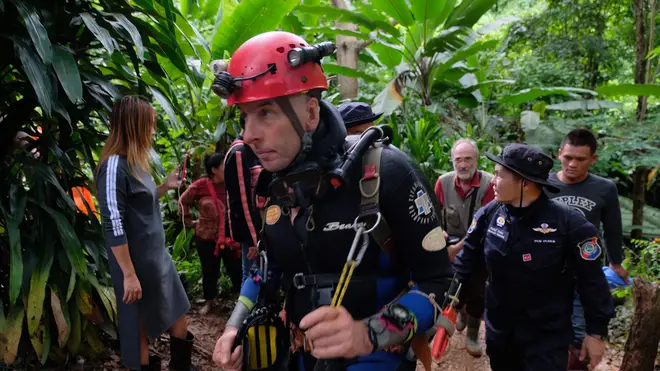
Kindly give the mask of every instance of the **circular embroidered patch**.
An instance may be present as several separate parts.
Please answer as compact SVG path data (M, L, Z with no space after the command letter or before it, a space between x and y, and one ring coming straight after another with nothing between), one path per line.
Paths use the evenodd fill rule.
M446 247L446 242L443 231L441 227L436 227L426 234L422 242L422 245L425 250L433 252L434 251L439 251Z
M473 218L472 222L467 231L467 234L471 234L473 232L477 225L477 222L476 218Z
M584 241L577 246L580 248L580 253L581 257L585 260L596 260L601 254L602 250L598 243L598 237L594 237Z
M504 226L505 222L505 219L501 216L497 218L496 223L498 227L500 227Z
M410 218L416 223L421 224L429 224L438 219L437 218L431 199L422 184L417 181L413 185L409 191L408 198L408 210Z
M267 209L266 216L266 224L268 225L272 225L276 223L279 219L281 215L281 208L277 205L272 205Z

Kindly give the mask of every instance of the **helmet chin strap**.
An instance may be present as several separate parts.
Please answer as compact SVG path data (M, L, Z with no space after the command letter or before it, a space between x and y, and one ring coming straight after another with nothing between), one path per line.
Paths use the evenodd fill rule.
M292 163L287 168L289 169L305 161L307 154L311 151L312 145L312 133L305 131L297 115L290 102L289 96L283 96L281 97L277 97L273 99L280 107L288 117L301 140L301 149Z

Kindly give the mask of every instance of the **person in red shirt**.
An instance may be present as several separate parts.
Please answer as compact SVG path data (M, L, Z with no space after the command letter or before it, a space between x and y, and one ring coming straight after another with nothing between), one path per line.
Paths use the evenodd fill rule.
M224 153L214 153L205 157L204 164L208 177L195 180L179 199L179 209L186 226L195 228L195 245L199 255L202 267L203 292L205 303L200 312L203 315L209 312L218 293L218 282L221 260L223 260L228 274L232 283L232 291L239 291L241 284L241 263L235 252L239 245L230 239L227 219L224 174ZM196 202L200 214L195 222L191 219L190 206Z
M477 144L469 139L459 139L454 144L451 151L451 155L454 171L442 175L438 180L435 187L435 192L441 207L441 219L442 227L448 235L448 253L452 264L457 254L462 250L465 235L476 211L490 202L494 199L494 192L492 183L493 175L476 169L479 156ZM482 355L482 348L478 340L478 332L484 310L486 272L485 267L480 267L470 280L462 287L460 295L459 314L456 327L460 332L467 327L467 350L470 355L477 357Z

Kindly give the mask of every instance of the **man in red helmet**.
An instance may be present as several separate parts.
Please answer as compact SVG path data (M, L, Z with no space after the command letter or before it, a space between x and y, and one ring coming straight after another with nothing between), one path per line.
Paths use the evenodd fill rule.
M328 84L319 61L334 50L334 45L325 43L310 47L301 37L285 32L268 32L251 38L236 50L226 72L217 75L212 90L240 108L244 140L258 157L264 168L256 185L257 205L264 211L259 240L261 263L243 285L240 297L214 352L214 361L226 370L241 370L244 362L247 368L309 370L320 369L320 358L333 369L364 370L415 370L417 353L430 368L427 334L434 334L438 325L453 330L435 300L442 301L451 281L452 273L430 186L419 170L404 153L384 144L378 161L373 161L369 152L348 171L350 180L344 186L330 181L330 174L341 165L349 148L345 128L338 111L319 97ZM287 326L293 330L293 355L288 355L288 342L282 355L282 344L272 345L263 338L282 339L263 327L250 327L260 315L266 319L269 306L277 301L277 291L280 287L284 293ZM339 305L330 305L351 248L359 245L365 248ZM376 210L378 218L372 228L361 218L365 209ZM378 183L369 203L363 189L366 184ZM259 348L266 341L267 349Z

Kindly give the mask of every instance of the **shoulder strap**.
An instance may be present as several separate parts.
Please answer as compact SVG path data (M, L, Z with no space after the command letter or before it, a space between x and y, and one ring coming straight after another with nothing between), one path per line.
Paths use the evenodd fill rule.
M359 216L365 220L367 224L366 229L373 229L370 234L374 240L385 253L389 255L393 254L393 244L391 238L391 231L388 224L385 219L380 213L379 202L379 193L381 181L380 176L380 164L383 147L379 143L367 150L363 157L363 175L360 180L359 185L361 196L360 212Z

